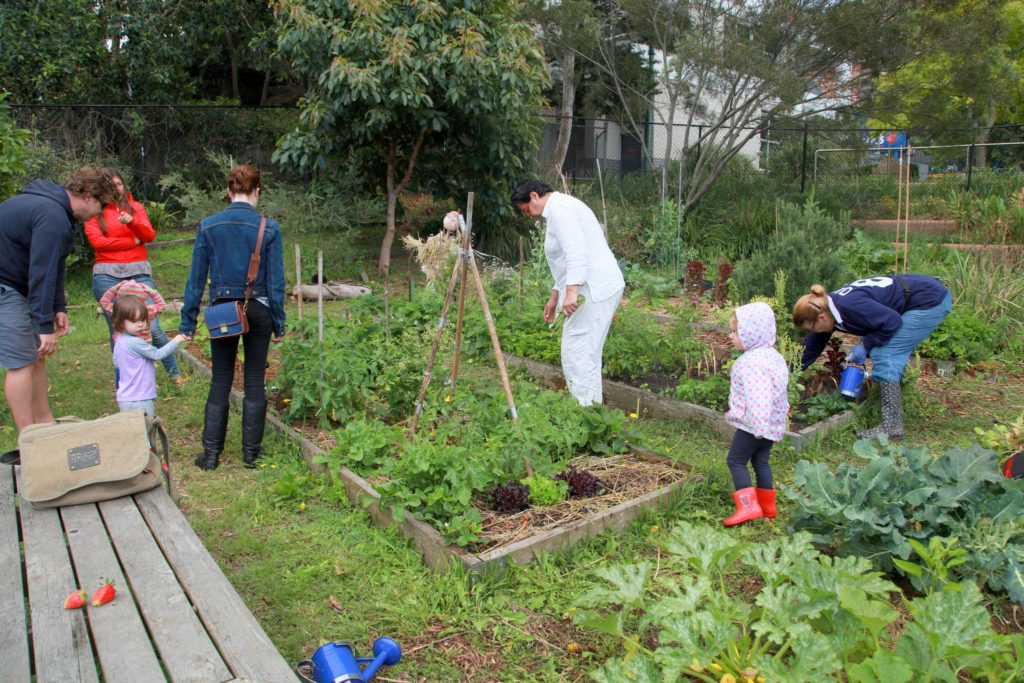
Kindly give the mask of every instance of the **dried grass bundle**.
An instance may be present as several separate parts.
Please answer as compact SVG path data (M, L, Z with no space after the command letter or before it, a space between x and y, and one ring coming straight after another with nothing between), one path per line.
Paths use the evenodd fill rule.
M404 236L402 240L405 248L412 252L414 258L429 281L445 278L450 273L453 259L457 256L460 239L444 230L423 240L409 235Z

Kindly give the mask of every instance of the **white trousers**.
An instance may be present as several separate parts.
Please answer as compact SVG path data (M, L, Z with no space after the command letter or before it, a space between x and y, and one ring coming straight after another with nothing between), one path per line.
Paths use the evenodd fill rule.
M564 322L561 343L561 354L562 368L568 389L583 407L603 402L602 381L602 352L615 312L622 298L622 289L610 297L599 302L591 301L587 287L580 287L579 293L586 297L584 303Z

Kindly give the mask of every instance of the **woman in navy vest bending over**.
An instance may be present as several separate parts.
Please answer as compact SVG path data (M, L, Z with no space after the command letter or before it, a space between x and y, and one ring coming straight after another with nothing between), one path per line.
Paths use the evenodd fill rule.
M818 358L835 330L861 336L861 342L851 350L846 361L862 365L870 356L872 363L872 377L880 386L882 423L874 428L858 431L860 438L873 438L883 433L896 440L904 435L901 381L903 371L914 349L933 332L952 310L952 296L936 278L923 275L905 274L872 277L854 281L828 294L821 284L812 285L810 293L799 298L793 309L793 323L800 330L808 333L804 341L803 369L807 368Z

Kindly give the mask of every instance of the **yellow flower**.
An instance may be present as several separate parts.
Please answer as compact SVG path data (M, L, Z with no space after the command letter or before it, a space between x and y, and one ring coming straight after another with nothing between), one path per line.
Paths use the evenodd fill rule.
M567 644L566 648L568 652L573 654L577 654L582 651L582 647L578 643L574 642L571 642Z
M275 469L277 468L277 464L272 464L270 465L271 469Z
M759 676L755 678L755 683L766 683L766 678L762 676Z
M299 509L301 510L305 510L306 508L306 504L305 502L301 502L299 505Z
M444 399L444 400L446 403L450 403L451 401L451 397L450 395L446 395Z
M267 466L267 464L265 463L260 463L260 467L261 469L265 469Z
M657 525L652 525L649 530L653 533L654 533L658 532L661 528Z
M714 669L718 671L723 671L723 668L718 663L714 662L711 662L709 666Z
M720 678L720 683L737 683L735 677L730 673L726 673Z
M286 405L291 403L292 401L292 399L288 398L283 398L282 401Z
M633 419L637 419L638 418L638 414L636 412L632 412L629 414L629 418Z

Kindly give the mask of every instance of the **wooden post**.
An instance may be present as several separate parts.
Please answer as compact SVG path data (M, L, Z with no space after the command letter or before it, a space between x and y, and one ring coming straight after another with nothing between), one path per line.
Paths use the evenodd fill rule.
M322 250L318 250L317 256L318 288L318 342L322 345L324 338L323 294L324 279L323 276L323 254Z
M471 253L471 241L470 237L472 226L474 192L469 192L467 202L467 211L460 252L457 262L460 271L459 284L459 295L455 335L453 364L449 384L449 397L454 397L460 365L465 302L466 297L467 265L467 254Z
M520 314L524 314L524 301L525 297L524 290L524 277L525 261L524 238L520 234L519 239L519 306Z
M294 246L295 256L296 288L298 288L297 307L298 320L301 323L303 319L303 304L302 281L301 258L301 249L300 245L297 241ZM302 329L300 324L300 330Z

